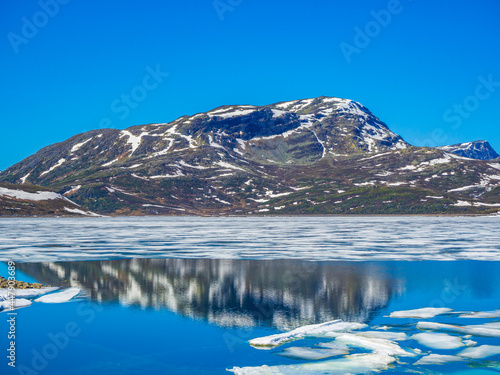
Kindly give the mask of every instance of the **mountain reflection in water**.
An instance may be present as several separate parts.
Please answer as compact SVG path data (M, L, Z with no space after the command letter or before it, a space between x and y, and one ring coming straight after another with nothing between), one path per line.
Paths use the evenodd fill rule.
M372 263L312 262L285 260L262 261L250 260L176 259L122 259L124 260L17 264L20 270L47 284L81 287L92 300L102 302L117 302L124 305L139 306L143 308L166 309L182 315L198 319L203 319L220 326L247 327L258 325L271 325L281 329L288 329L308 324L323 322L339 318L348 321L367 322L376 311L387 306L392 297L404 291L403 281L386 272L383 265Z

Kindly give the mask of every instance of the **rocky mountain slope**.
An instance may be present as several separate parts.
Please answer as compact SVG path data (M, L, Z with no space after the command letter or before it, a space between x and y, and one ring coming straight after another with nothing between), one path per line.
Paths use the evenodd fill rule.
M500 210L500 164L496 161L478 160L457 155L457 150L413 147L392 131L365 107L351 100L325 97L262 106L224 106L205 113L182 117L170 123L135 126L124 130L100 129L77 135L63 142L46 147L0 174L0 180L17 184L31 183L51 188L91 211L114 215L164 215L331 214L434 214L492 213Z
M470 142L448 146L443 146L438 148L464 157L481 160L490 160L495 159L500 157L500 156L491 146L488 141L476 141L474 142Z
M5 183L0 183L0 216L15 216L13 217L25 216L100 216L81 207L67 198L44 187L26 184L21 186Z

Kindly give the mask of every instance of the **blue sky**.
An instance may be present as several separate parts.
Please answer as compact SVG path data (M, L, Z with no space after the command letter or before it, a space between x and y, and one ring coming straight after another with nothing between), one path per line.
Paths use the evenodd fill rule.
M0 169L4 169L49 144L64 140L75 134L101 127L125 128L132 125L156 122L168 122L182 115L205 111L224 104L269 104L274 102L325 95L352 99L361 102L410 143L431 146L486 139L500 152L498 109L500 102L500 51L498 47L500 3L490 0L437 2L428 0L292 1L237 0L147 1L48 0L32 1L5 0L0 3L0 117L2 124L0 143Z

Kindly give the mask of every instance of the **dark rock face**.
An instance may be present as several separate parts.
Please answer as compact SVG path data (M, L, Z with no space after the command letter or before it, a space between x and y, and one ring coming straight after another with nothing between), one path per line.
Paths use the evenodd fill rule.
M439 147L439 148L458 155L469 158L473 159L482 160L492 160L500 157L500 156L491 146L488 141L477 141L466 143Z
M473 146L430 148L413 147L392 131L365 107L351 100L327 97L320 97L261 106L224 106L205 113L182 117L169 123L134 126L124 130L100 129L77 135L63 142L48 146L0 174L0 181L16 184L37 184L58 192L88 210L109 215L233 215L292 214L297 215L320 214L365 214L494 213L499 202L499 170L490 162L462 158L488 159L497 155L487 143L472 142Z

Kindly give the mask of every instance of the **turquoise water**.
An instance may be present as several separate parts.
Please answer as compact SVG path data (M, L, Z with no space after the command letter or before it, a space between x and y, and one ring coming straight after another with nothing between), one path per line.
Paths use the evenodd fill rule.
M432 306L439 307L445 306L458 311L486 311L498 309L500 299L500 262L461 261L455 262L328 262L228 260L134 259L127 260L18 264L19 270L34 279L56 285L79 285L85 292L79 299L63 304L37 304L18 310L18 363L43 374L136 374L142 371L161 374L224 374L228 368L250 366L295 365L312 361L285 358L279 355L285 348L299 346L314 347L330 339L308 339L289 343L272 350L258 350L249 345L248 340L309 324L325 322L335 318L367 323L370 327L388 325L391 331L413 333L416 319L398 319L386 317L393 311ZM499 355L484 360L441 366L412 366L419 357L406 359L385 372L397 373L411 370L426 373L452 373L463 371L470 373L496 373L494 368L477 369L477 366L498 366ZM500 319L469 319L446 315L425 320L456 324L480 324ZM70 322L76 325L77 334L68 340L61 336ZM479 344L500 345L500 338L475 337ZM400 342L401 347L421 348L425 353L430 350L411 340ZM54 354L50 333L60 338L61 347ZM431 350L439 354L453 354L460 350ZM0 322L0 330L6 332L7 324L3 318ZM1 374L19 373L7 370Z
M498 322L500 318L477 319L460 317L459 312L500 310L500 249L496 218L305 218L227 219L177 218L105 219L32 219L0 220L0 259L17 261L17 278L26 281L36 281L61 287L79 287L83 292L69 303L36 303L16 311L16 369L8 368L6 355L0 364L0 374L225 374L227 369L245 368L248 373L297 374L336 373L333 368L315 373L303 365L339 360L342 356L317 360L282 356L292 348L320 349L335 339L311 336L267 350L251 347L249 340L337 319L367 324L361 331L398 332L407 334L407 339L395 343L405 350L421 350L414 357L400 357L380 373L407 373L492 374L500 372L500 355L441 365L414 365L418 360L430 354L454 355L464 350L465 346L449 349L429 348L409 337L419 331L415 325L421 321L458 325L481 325ZM425 307L445 307L453 310L427 319L388 317L391 312ZM7 313L0 314L0 348L7 353ZM500 346L500 338L473 335L470 339L481 345ZM349 355L371 352L361 347L349 347ZM446 332L465 343L465 334ZM7 275L6 264L0 262L0 275Z

